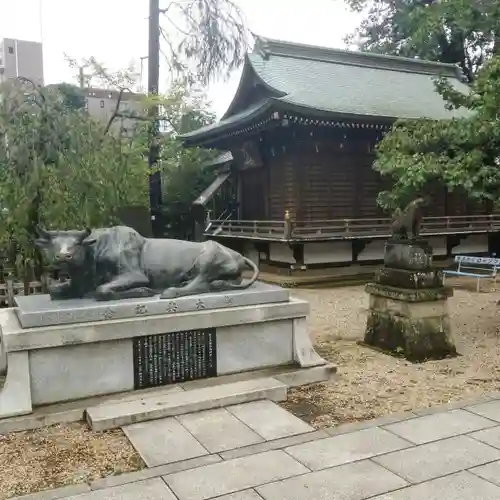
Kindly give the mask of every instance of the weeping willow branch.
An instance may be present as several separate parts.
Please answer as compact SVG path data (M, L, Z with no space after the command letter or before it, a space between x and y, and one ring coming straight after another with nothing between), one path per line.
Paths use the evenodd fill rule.
M223 74L227 76L230 72L241 64L247 50L250 36L241 9L231 0L190 0L186 1L172 1L162 12L169 27L163 27L161 34L168 50L166 58L172 71L178 76L182 75L189 80L194 80L206 85L212 78Z

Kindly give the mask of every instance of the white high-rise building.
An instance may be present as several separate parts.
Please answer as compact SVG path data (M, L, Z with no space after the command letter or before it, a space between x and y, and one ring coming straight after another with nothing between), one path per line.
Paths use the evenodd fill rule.
M28 78L38 84L44 85L43 58L43 48L41 43L7 38L4 38L0 40L0 82L19 77L23 77Z

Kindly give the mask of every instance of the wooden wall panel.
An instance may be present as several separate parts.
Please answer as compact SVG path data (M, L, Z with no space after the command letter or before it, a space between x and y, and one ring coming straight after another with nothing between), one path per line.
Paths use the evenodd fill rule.
M280 158L282 161L273 162L269 164L269 219L278 221L283 220L285 211L289 210L292 217L296 217L298 204L297 187L297 171L293 162L289 159Z
M267 169L263 167L258 168L250 168L239 172L241 180L241 187L240 200L241 204L240 215L243 220L264 220L268 219L267 207L268 185Z
M356 177L356 193L357 199L356 203L357 209L357 217L362 218L382 218L387 216L377 204L377 198L380 191L384 190L384 186L382 178L373 168L374 154L365 154L367 155L357 157L355 161Z
M338 155L329 169L328 180L330 184L330 197L331 206L330 219L335 219L352 218L356 216L356 200L355 177L355 170L352 163L352 157L348 154Z
M275 129L266 136L264 152L267 171L269 192L265 195L268 209L266 213L270 220L282 220L287 209L296 220L309 221L350 218L379 218L391 216L378 207L376 200L380 191L390 188L390 181L381 177L372 167L375 156L373 149L376 139L376 134L357 130L337 130L300 127L292 128ZM434 183L421 190L423 194L430 197L431 203L427 210L427 216L479 214L488 213L487 205L467 202L462 193L448 194L443 186ZM254 181L252 190L256 193L253 202L257 204L257 186Z

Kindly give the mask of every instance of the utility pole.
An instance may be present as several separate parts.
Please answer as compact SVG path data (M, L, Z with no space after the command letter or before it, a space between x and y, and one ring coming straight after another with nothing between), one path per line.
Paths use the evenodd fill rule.
M160 172L154 170L158 167L159 147L159 135L158 106L151 106L149 113L152 120L150 135L150 146L148 158L148 164L151 171L149 179L149 189L150 211L151 215L153 236L158 237L161 229L161 223L159 210L161 205L161 177ZM159 85L160 31L160 24L159 19L160 15L159 0L149 0L149 39L148 62L148 93L153 96L158 95Z
M85 85L85 79L84 70L83 66L79 66L79 85L81 89L84 89Z

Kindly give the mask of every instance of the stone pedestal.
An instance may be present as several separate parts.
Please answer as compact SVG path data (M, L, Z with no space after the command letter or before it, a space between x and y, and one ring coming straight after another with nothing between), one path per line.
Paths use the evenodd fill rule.
M317 354L309 339L306 322L309 306L307 302L291 298L288 291L275 286L257 283L249 289L164 300L157 297L105 302L86 300L52 301L48 296L17 297L17 308L0 310L0 325L3 332L3 344L7 353L8 368L5 386L0 391L0 418L29 413L36 406L172 384L198 379L288 365L306 368L326 365L326 361Z
M457 354L452 337L448 312L447 299L452 293L452 289L443 288L442 273L432 268L432 248L424 241L388 241L385 248L384 267L376 274L375 282L367 285L366 290L370 295L369 311L364 343L392 353L403 355L410 361L419 362L432 359L440 359Z

